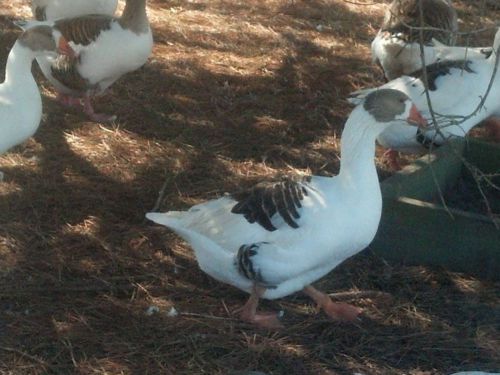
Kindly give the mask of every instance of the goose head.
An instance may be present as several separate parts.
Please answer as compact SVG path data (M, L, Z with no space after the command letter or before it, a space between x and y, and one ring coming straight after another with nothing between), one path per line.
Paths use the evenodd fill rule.
M372 92L366 96L362 105L364 109L372 119L376 127L373 131L378 135L396 122L400 122L424 128L427 126L427 122L410 98L404 93L398 90L392 89L380 89Z
M58 55L66 55L71 57L75 57L75 53L67 41L60 32L47 25L40 25L29 28L22 33L18 40L19 43L24 47L29 49L35 57L46 55L55 57Z

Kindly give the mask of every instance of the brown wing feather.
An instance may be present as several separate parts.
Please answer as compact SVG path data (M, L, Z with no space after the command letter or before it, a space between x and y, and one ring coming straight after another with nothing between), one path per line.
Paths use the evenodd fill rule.
M77 68L78 62L78 58L73 58L66 56L59 56L56 60L51 67L51 72L53 77L62 84L67 87L71 89L76 91L83 92L91 88L89 82L80 75Z
M85 16L58 20L55 22L55 26L67 40L79 45L88 45L97 39L101 32L109 30L115 19L112 17L104 15L87 15Z

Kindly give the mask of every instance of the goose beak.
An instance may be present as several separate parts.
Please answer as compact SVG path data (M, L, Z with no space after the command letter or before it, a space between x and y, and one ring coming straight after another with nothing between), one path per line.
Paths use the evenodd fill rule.
M59 40L58 47L58 53L62 54L60 55L65 55L71 58L75 58L76 57L76 53L75 52L69 44L67 40L63 37L61 36Z
M410 110L410 113L408 119L407 117L407 122L414 125L424 128L428 126L428 122L427 121L421 114L415 105L413 104Z

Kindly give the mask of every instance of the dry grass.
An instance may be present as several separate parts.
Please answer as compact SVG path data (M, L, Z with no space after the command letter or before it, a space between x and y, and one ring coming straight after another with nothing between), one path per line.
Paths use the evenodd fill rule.
M261 332L239 321L234 311L247 297L240 291L213 281L199 271L189 247L173 235L144 221L144 213L153 207L163 183L167 182L161 209L183 208L262 178L293 169L329 175L338 172L338 141L342 125L350 109L344 98L352 90L381 83L381 75L370 63L369 43L382 19L383 3L364 6L338 0L167 1L151 0L149 5L156 43L153 57L144 68L123 78L96 106L98 110L119 115L116 125L90 124L79 112L65 112L54 100L54 92L40 76L46 116L33 140L0 157L0 166L8 178L0 186L0 374L227 374L234 370L257 369L273 374L444 374L460 369L496 369L499 364L500 296L499 285L431 268L388 265L368 251L350 260L318 284L328 291L379 290L391 294L391 300L364 298L353 301L365 309L365 320L357 326L333 323L314 311L310 301L299 295L263 304L263 308L286 310L285 332ZM18 33L8 20L30 14L20 0L2 6L0 17L0 59L3 63ZM476 1L457 1L464 28L493 23L500 11L484 13ZM150 305L159 306L160 312L151 316L144 314ZM173 306L181 313L177 318L165 315ZM381 175L391 173L380 163Z

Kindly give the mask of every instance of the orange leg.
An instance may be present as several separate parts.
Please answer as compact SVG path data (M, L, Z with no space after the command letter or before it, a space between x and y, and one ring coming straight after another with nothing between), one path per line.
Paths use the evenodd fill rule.
M97 122L106 123L112 122L116 120L116 116L114 115L110 115L99 113L95 113L95 112L92 105L91 100L89 95L85 95L84 100L83 98L84 104L84 111L87 116L93 121Z
M84 112L91 120L95 122L106 123L112 122L116 120L116 116L108 115L95 112L92 105L90 96L86 95L82 97L77 97L65 94L58 93L57 100L66 107L70 107L77 108L84 111Z
M260 298L265 291L265 288L256 286L254 286L253 290L248 300L243 307L240 314L241 319L248 322L256 325L263 328L272 329L279 329L284 327L279 320L278 314L274 313L262 313L258 314L257 309Z
M493 141L500 143L500 118L496 117L490 117L484 121L484 125L487 130L488 130L489 134Z
M388 149L384 152L383 157L386 158L389 165L392 169L396 170L400 170L402 167L400 163L399 162L399 156L398 152L392 149Z
M334 303L328 295L320 291L309 285L303 289L303 292L316 302L321 309L333 320L348 322L353 322L358 320L358 316L363 310L355 306L340 302L341 303Z
M82 109L83 107L83 103L81 98L65 94L59 93L58 92L56 99L58 102L67 107L76 107Z

